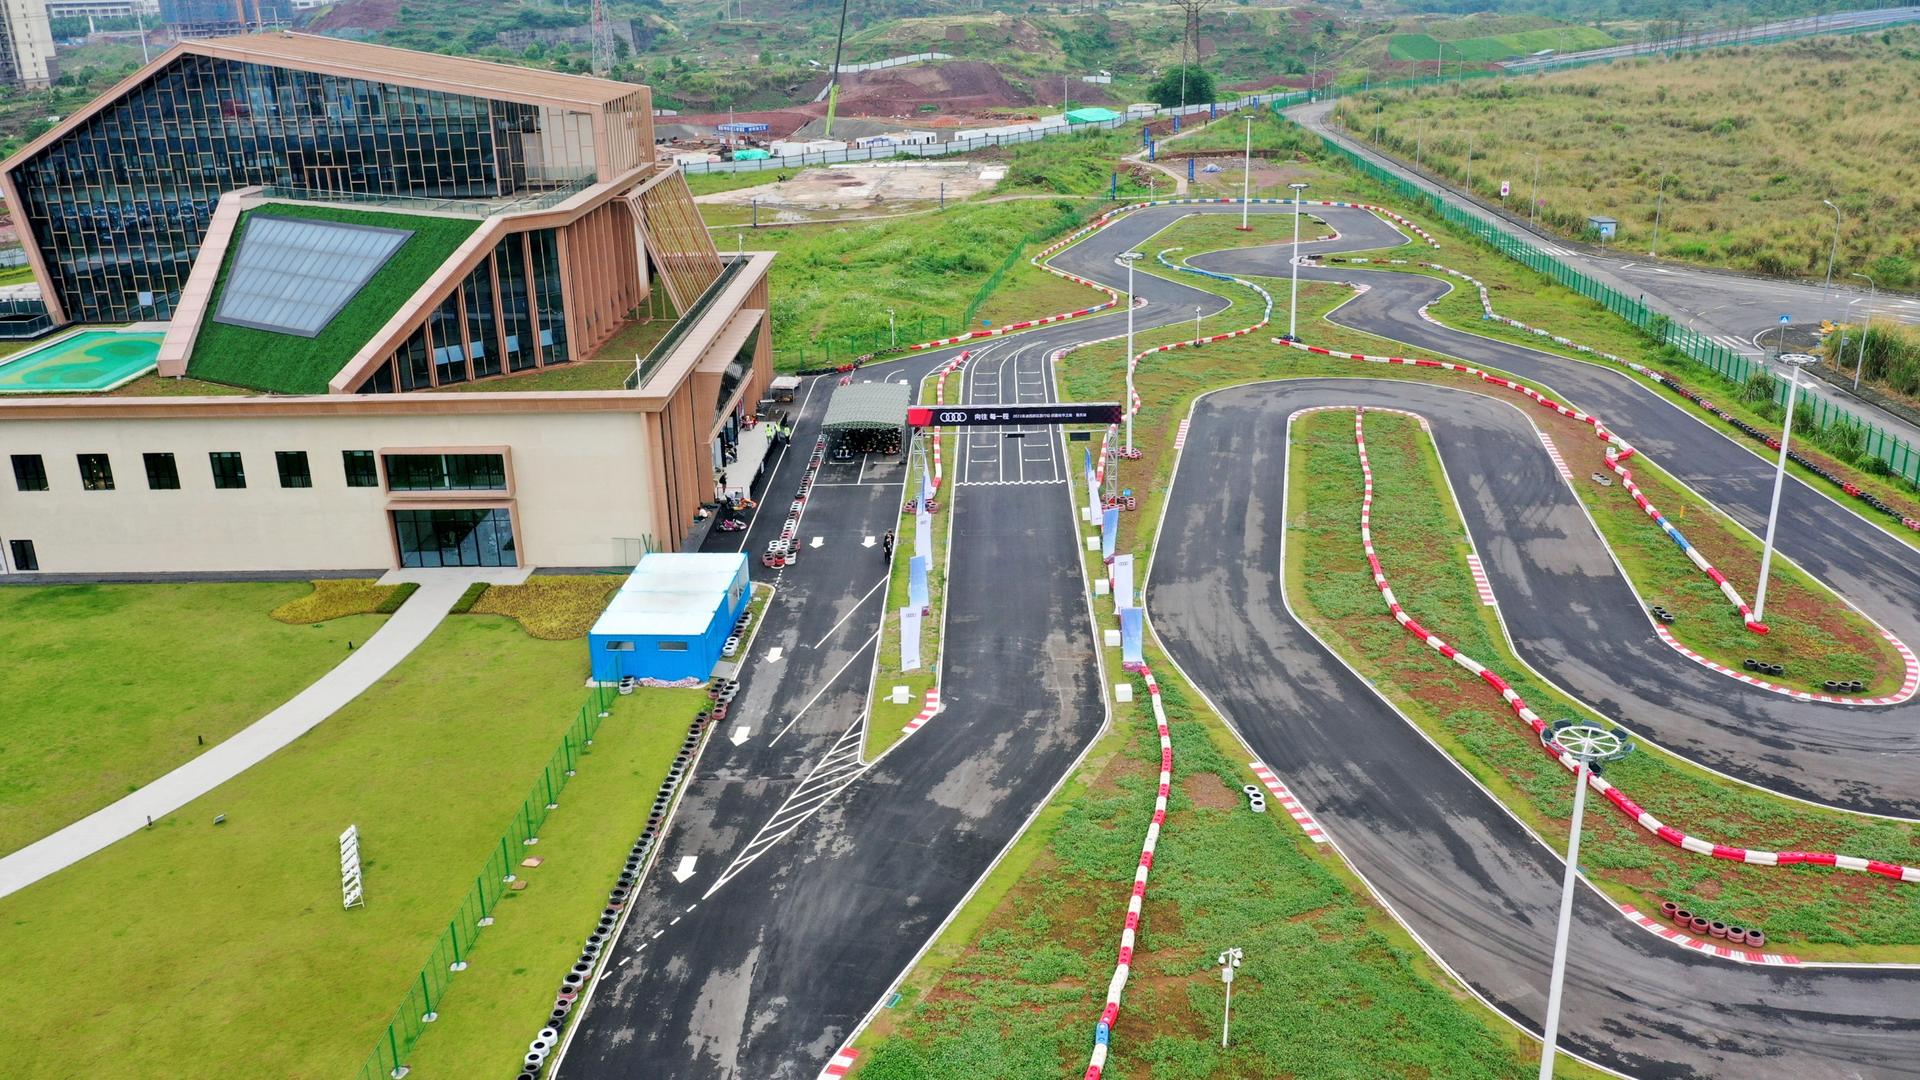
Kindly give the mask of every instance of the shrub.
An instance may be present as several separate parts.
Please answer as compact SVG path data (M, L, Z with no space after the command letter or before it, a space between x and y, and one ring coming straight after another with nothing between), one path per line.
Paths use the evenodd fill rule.
M1771 400L1775 394L1775 382L1771 375L1763 371L1756 370L1745 380L1740 389L1740 400L1747 403L1756 403Z
M609 595L619 587L623 578L607 575L553 575L531 577L524 584L516 586L497 585L486 589L472 606L471 613L503 615L516 619L531 637L549 640L565 640L586 635L605 608Z
M387 603L397 587L381 586L371 579L322 579L311 582L313 592L275 608L269 615L276 620L291 624L315 624L351 615L374 613L390 613Z
M476 582L469 585L451 609L451 614L465 614L470 612L474 605L491 586L485 582Z
M380 614L393 614L419 587L417 583L411 582L405 582L391 588L389 593L378 605L374 610Z

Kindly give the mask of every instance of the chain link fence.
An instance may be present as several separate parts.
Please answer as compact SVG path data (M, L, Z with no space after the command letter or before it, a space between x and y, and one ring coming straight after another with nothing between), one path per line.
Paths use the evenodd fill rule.
M400 1075L412 1048L436 1018L438 1006L454 973L462 970L493 907L510 888L519 863L525 857L528 839L536 837L613 703L616 692L611 686L594 686L499 840L446 928L435 943L426 962L407 989L406 995L356 1076L356 1080L392 1080Z

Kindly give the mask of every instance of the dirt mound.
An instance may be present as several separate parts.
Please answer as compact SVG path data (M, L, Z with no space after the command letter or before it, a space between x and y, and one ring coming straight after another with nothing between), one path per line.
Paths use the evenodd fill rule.
M342 0L312 22L306 29L312 32L333 31L347 29L363 29L374 30L391 29L399 25L400 0Z
M1011 85L993 65L978 61L954 61L945 63L914 65L847 76L840 93L840 108L852 115L892 116L910 114L923 104L934 104L946 112L1028 105L1033 103L1033 96Z

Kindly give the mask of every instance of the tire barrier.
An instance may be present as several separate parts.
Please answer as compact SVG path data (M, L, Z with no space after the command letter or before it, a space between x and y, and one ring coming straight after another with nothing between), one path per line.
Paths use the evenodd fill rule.
M1767 634L1766 626L1754 618L1752 610L1729 581L1679 531L1642 492L1623 463L1635 453L1635 449L1606 427L1599 418L1556 401L1523 384L1487 373L1471 365L1423 358L1409 358L1341 352L1274 337L1272 343L1319 355L1365 362L1437 368L1471 375L1486 383L1507 388L1531 399L1542 406L1591 426L1599 438L1608 444L1604 452L1605 461L1640 508L1720 590L1751 632Z
M1904 674L1901 688L1893 694L1875 697L1856 696L1865 686L1850 681L1846 686L1833 685L1824 693L1815 693L1773 683L1761 677L1758 667L1748 668L1746 672L1737 671L1700 654L1680 642L1662 625L1655 625L1655 633L1667 645L1689 659L1716 672L1760 689L1801 700L1860 706L1867 705L1894 705L1907 701L1920 691L1920 658L1901 640L1885 630L1878 631L1903 660Z
M1773 435L1735 416L1667 374L1638 363L1570 340L1516 319L1499 315L1492 307L1489 290L1482 282L1462 272L1435 263L1421 262L1420 266L1463 280L1476 286L1485 318L1549 339L1558 345L1620 364L1660 384L1774 451L1779 451L1779 441ZM1798 451L1789 450L1788 458L1872 509L1887 516L1908 530L1920 532L1920 520L1889 504L1801 455ZM1444 325L1430 315L1424 305L1419 310L1420 317L1436 325Z
M964 350L936 372L935 391L935 405L940 406L945 404L945 386L947 376L960 369L970 357L970 350ZM938 425L932 428L934 436L932 443L932 468L931 485L937 491L943 483L943 473L941 449L942 437L942 430ZM933 512L930 504L929 512Z
M724 704L697 712L651 807L646 824L630 849L608 895L608 901L587 936L579 956L562 979L549 1014L521 1063L522 1076L539 1076L549 1055L561 1045L560 1034L583 988L603 971L631 898L644 875L665 826L665 820L700 751L703 737L724 714ZM737 681L720 679L709 692L715 701L730 699L737 690Z
M1150 669L1143 664L1138 670L1145 682L1155 718L1161 754L1155 809L1144 840L1132 887L1114 971L1107 993L1105 1004L1095 1029L1093 1049L1082 1080L1100 1080L1104 1069L1113 1028L1117 1021L1120 1003L1129 976L1148 877L1159 835L1167 813L1173 763L1173 751L1168 722L1157 683Z
M1708 398L1688 388L1667 374L1635 363L1627 362L1626 366L1668 388L1707 412L1725 421L1750 438L1763 443L1771 450L1779 451L1779 440L1772 435L1718 407ZM1887 503L1803 456L1797 451L1789 449L1787 458L1872 509L1888 517L1909 531L1920 531L1920 519L1909 515L1900 508Z
M1589 785L1635 823L1673 846L1719 859L1768 866L1801 864L1820 865L1869 873L1897 881L1920 884L1920 868L1825 852L1775 852L1724 845L1686 834L1652 816L1596 771L1588 771ZM1430 632L1403 609L1395 597L1375 551L1371 536L1373 480L1362 426L1366 409L1355 409L1354 435L1362 473L1363 491L1359 528L1361 543L1376 585L1394 620L1417 639L1481 679L1500 694L1512 712L1538 735L1548 726L1503 678ZM1542 743L1543 750L1570 773L1577 773L1578 762Z
M1762 930L1727 927L1725 934L1726 946L1690 935L1692 914L1670 902L1662 902L1661 915L1676 925L1670 927L1629 905L1617 903L1616 908L1631 921L1677 945L1724 959L1743 963L1778 966L1800 964L1799 958L1792 955L1754 951L1765 946L1767 939ZM1732 945L1745 945L1751 948L1733 948Z

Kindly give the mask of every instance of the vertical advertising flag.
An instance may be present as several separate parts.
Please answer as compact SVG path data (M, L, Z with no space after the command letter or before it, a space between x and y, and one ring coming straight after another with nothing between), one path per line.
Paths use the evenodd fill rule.
M921 667L921 638L922 616L921 609L909 606L900 609L901 655L901 671L912 671Z
M1133 591L1134 569L1132 554L1115 555L1111 568L1112 591L1116 608L1121 609L1135 606Z
M1136 607L1128 607L1120 610L1121 637L1123 654L1123 665L1130 669L1143 666L1143 638L1144 616L1143 609Z
M914 554L919 557L931 559L931 515L926 511L924 501L915 516L914 545Z
M909 605L917 610L923 610L929 606L929 594L928 575L929 561L927 557L916 555L911 558L909 566Z
M1117 530L1119 514L1119 507L1108 507L1101 516L1101 549L1103 558L1111 558L1114 554L1117 538Z

